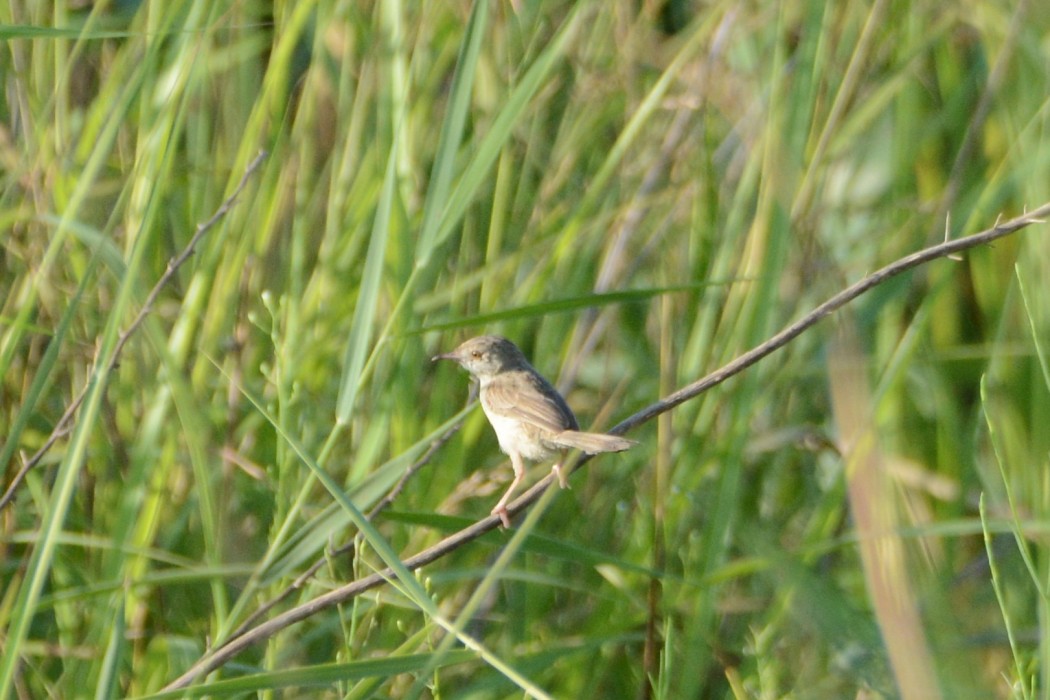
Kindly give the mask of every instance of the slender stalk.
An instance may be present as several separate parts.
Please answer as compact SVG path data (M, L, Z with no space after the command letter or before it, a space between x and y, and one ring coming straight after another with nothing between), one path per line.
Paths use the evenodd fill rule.
M105 366L110 370L115 368L126 345L152 310L157 298L182 266L195 252L200 241L216 224L226 216L254 173L268 154L263 150L250 162L237 186L208 219L197 226L195 233L185 248L176 256L169 261L165 271L151 290L139 311L127 328L121 333ZM88 382L68 406L44 443L23 465L14 477L0 500L0 513L13 501L18 489L28 473L38 464L58 440L69 433L73 426L74 416L84 400L90 385Z
M629 417L610 430L614 434L622 434L670 410L734 376L784 346L836 310L893 277L926 263L986 244L1037 223L1050 213L1050 202L1033 211L1005 222L998 222L991 228L972 235L931 246L889 264L848 287L759 345L701 379L678 390ZM171 682L164 690L173 691L189 686L194 680L218 668L247 648L268 638L287 627L390 581L395 576L390 568L371 574L323 594L250 629L206 653L183 674ZM493 514L445 538L438 543L404 560L404 567L412 571L441 558L499 526L501 519ZM538 500L556 481L552 474L542 479L507 507L510 516L521 512ZM571 467L572 471L589 461L591 457L584 455Z

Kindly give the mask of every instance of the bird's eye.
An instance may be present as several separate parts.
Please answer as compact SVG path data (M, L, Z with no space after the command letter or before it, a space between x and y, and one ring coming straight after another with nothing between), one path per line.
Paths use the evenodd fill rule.
M472 357L476 359L480 359L482 355L483 354L479 351L476 350L471 352Z

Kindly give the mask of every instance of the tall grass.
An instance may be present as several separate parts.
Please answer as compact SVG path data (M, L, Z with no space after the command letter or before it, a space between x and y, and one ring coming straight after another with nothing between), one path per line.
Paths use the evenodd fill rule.
M469 404L467 376L428 357L482 331L506 334L562 389L584 425L600 430L739 355L868 271L945 237L971 232L1050 200L1047 16L1032 3L717 3L552 2L530 3L226 3L177 0L161 3L12 3L0 8L0 219L3 223L0 328L0 471L5 489L82 392L74 423L29 473L0 517L0 698L153 695L272 600L271 616L414 553L489 512L511 472L483 416ZM639 447L592 461L513 531L489 534L396 581L281 630L191 688L197 695L322 694L326 697L841 697L1050 698L1047 524L1050 517L1050 306L1043 282L1050 274L1046 227L1040 226L889 282L752 369L632 433ZM267 159L174 275L113 365L107 361L171 261L233 193L260 150ZM839 326L856 329L848 354L828 347ZM397 486L391 508L367 514Z

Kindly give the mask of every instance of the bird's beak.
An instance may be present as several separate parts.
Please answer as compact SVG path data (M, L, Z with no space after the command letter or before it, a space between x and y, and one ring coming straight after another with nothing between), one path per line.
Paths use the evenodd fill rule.
M457 359L454 353L442 353L444 354L439 354L432 357L431 360L433 362L444 359L455 360Z

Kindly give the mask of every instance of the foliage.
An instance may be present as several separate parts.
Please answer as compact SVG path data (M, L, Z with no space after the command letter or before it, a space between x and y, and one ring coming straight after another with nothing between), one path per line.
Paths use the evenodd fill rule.
M464 408L468 378L427 358L483 331L509 335L564 392L585 426L606 427L746 351L863 274L942 238L976 231L1050 199L1047 102L1050 20L1031 3L752 2L287 3L123 0L111 3L12 3L0 8L0 218L3 224L0 326L0 470L5 488L83 390L75 424L31 471L0 519L0 697L146 696L159 690L328 552L366 529L352 556L329 554L316 574L277 607L287 608L426 546L488 512L510 475L489 428L474 409L368 528L361 520ZM889 282L754 368L632 433L639 447L592 461L521 532L490 533L402 580L283 630L193 688L215 697L286 687L333 697L780 697L910 696L917 676L951 698L1050 697L1047 523L1050 516L1050 308L1041 281L1050 277L1046 227L1035 226L998 243ZM233 205L173 276L111 369L105 362L172 260L231 194L261 150L269 153ZM902 592L896 621L879 600L888 589ZM855 328L856 347L838 343L836 327ZM857 482L865 458L878 478Z

